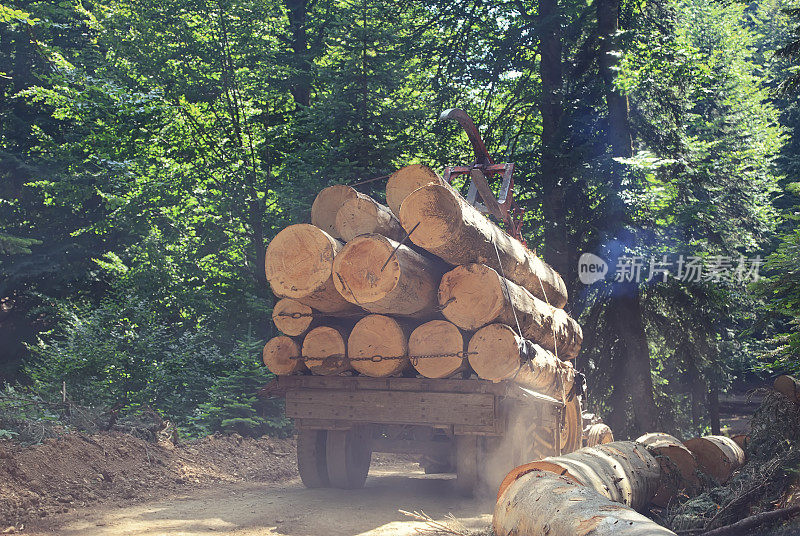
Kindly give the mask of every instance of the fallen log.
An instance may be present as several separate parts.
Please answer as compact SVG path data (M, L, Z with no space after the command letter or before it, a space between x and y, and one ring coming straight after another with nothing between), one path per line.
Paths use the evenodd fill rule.
M555 353L561 359L567 360L577 358L583 339L581 326L562 310L549 305L521 286L504 278L493 269L483 264L472 263L459 266L444 274L439 286L438 299L445 317L462 329L472 331L491 323L501 323L513 326L518 322L524 337Z
M410 366L408 355L408 338L410 331L408 325L388 316L371 314L358 321L351 332L347 342L347 354L352 367L361 374L373 377L387 377L400 374Z
M443 320L433 320L416 327L409 337L409 353L412 365L422 376L429 378L446 378L464 370L466 366L466 360L464 354L466 344L462 332L453 323Z
M510 236L491 222L450 187L437 184L431 184L417 189L407 196L400 209L399 220L414 243L453 265L476 263L486 264L514 282L524 287L533 295L558 308L563 307L567 301L567 291L562 277L520 242Z
M346 201L356 198L359 194L355 189L349 186L339 184L327 187L320 191L313 202L311 210L311 218L312 224L320 228L333 237L338 239L342 238L336 227L336 219L339 209L343 206Z
M335 288L332 276L332 268L335 255L340 251L342 245L320 228L307 224L297 224L286 227L275 236L267 247L265 258L265 269L266 277L275 295L281 298L292 298L312 308L325 313L356 312L358 308L343 298Z
M601 423L597 423L589 427L586 433L587 439L586 446L590 447L598 445L610 443L614 441L613 433L611 429L608 425Z
M370 234L356 237L345 245L333 261L334 286L346 300L374 313L421 317L431 317L437 313L438 305L437 294L439 281L445 268L438 260L427 258L408 247L379 234Z
M659 525L650 519L626 506L612 501L593 490L575 482L570 478L543 471L532 471L522 476L506 488L495 505L492 525L494 534L521 536L618 536L676 536L673 532Z
M301 357L301 353L300 346L291 338L287 336L278 336L269 340L265 345L262 354L263 363L274 375L285 375L294 374L302 371L306 368Z
M617 441L607 444L582 448L572 453L547 458L525 464L512 471L500 487L500 494L515 480L532 471L547 471L570 479L577 483L592 489L610 500L626 505L641 512L647 508L659 485L660 473L659 463L642 444L630 441Z
M695 456L700 470L722 484L728 481L733 472L743 465L745 460L744 451L730 438L723 436L708 436L687 440L684 444Z
M792 376L786 375L781 375L776 378L774 382L774 389L783 394L796 403L800 403L800 382Z
M697 462L693 454L676 438L670 435L662 433L649 433L639 437L636 441L646 446L649 452L658 460L661 467L661 480L657 491L652 501L656 505L663 507L667 506L672 499L682 492L692 496L700 490L700 482L697 476Z
M731 437L731 438L744 452L747 458L747 447L751 437L747 434L738 434Z
M543 394L563 400L573 387L575 371L571 364L559 360L551 353L537 345L526 341L515 333L509 326L502 324L490 324L477 331L470 340L468 346L469 364L479 377L495 382L509 380Z
M296 300L289 298L282 298L274 304L271 317L277 329L284 334L288 336L301 336L312 328L315 323L315 319L312 315L314 314L312 309Z
M377 202L367 195L358 193L356 197L346 200L337 213L335 219L335 227L339 236L347 243L358 235L375 233L380 234L397 241L403 240L405 232L396 217L389 208Z
M387 204L392 212L399 216L401 204L410 193L423 186L430 184L436 184L445 185L446 183L438 174L429 167L419 164L414 164L404 167L398 170L389 177L386 187L386 196Z
M352 369L351 365L347 356L346 343L348 335L348 330L342 327L326 326L320 326L310 330L304 339L301 351L306 366L312 373L320 375L335 375Z

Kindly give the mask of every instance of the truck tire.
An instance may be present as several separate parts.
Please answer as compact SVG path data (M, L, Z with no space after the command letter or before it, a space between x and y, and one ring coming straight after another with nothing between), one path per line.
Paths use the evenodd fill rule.
M455 486L456 490L460 495L469 497L473 495L477 488L479 480L479 467L480 457L479 440L478 436L471 435L455 436L456 458L456 475Z
M310 488L317 488L326 487L330 486L328 474L326 456L326 450L327 430L304 429L300 429L297 439L297 451L298 471L305 487Z
M346 489L355 489L363 487L368 473L371 459L371 452L368 439L362 431L355 429L350 430L329 430L327 434L326 451L328 478L331 486Z
M566 454L572 452L581 448L583 440L583 429L582 424L583 420L580 400L578 396L573 395L571 400L566 401L565 413L563 421L563 426L561 430L561 453Z

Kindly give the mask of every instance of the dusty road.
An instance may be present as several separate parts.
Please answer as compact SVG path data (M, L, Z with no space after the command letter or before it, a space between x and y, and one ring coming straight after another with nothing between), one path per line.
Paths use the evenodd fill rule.
M305 489L297 479L281 483L259 484L255 483L227 484L217 489L200 491L164 500L136 504L125 508L97 508L82 510L49 521L50 528L28 534L57 534L67 536L133 536L156 535L185 536L206 535L215 533L248 536L278 534L295 536L412 535L426 525L399 514L398 510L423 510L435 519L444 521L449 512L453 514L464 528L477 531L486 529L490 523L493 498L466 499L453 495L451 475L424 475L415 463L398 463L372 468L365 488L360 490Z

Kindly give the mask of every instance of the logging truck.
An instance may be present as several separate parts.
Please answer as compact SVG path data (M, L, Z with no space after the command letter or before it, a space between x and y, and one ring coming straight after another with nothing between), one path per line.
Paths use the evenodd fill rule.
M359 488L364 486L373 452L415 454L426 473L455 472L455 487L460 494L470 495L482 482L495 487L510 468L532 460L573 451L581 446L582 421L579 397L576 393L568 393L566 405L553 397L536 392L512 382L493 382L475 378L450 378L444 379L393 377L287 375L277 377L261 394L284 395L286 416L293 419L298 432L297 445L298 468L303 484L310 488L326 487Z

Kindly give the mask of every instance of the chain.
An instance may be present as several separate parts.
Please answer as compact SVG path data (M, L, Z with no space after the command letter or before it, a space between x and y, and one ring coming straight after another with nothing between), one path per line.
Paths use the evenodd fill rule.
M274 316L293 318L291 319L298 319L306 317L315 318L361 318L368 315L365 313L339 313L335 314L323 313L304 313L296 312L292 313L286 312L281 312Z
M361 357L353 357L349 358L349 362L371 362L378 363L383 361L402 360L407 359L411 361L412 365L416 365L420 359L426 359L448 357L456 357L462 359L468 359L468 356L478 352L461 351L461 352L440 353L417 355L389 356L376 355ZM290 359L295 360L320 359L318 358L303 356L290 356ZM325 360L333 358L341 359L347 357L343 354L333 354L324 358Z

